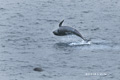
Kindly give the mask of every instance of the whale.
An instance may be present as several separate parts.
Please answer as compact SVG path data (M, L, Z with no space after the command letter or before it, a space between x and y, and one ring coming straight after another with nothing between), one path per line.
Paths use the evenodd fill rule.
M74 28L73 28L69 26L62 26L62 25L64 21L63 19L59 24L59 28L58 29L53 31L53 34L57 36L59 36L72 35L73 34L81 38L82 40L87 41L80 33L79 31Z

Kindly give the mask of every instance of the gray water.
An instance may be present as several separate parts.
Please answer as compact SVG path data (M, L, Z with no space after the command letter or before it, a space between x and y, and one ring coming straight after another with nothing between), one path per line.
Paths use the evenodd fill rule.
M3 80L120 80L120 22L120 0L0 0L0 79ZM65 21L62 25L67 25L77 29L86 39L91 39L91 45L81 45L76 43L80 43L81 39L75 36L66 37L68 36L58 37L53 35L52 31L58 28L58 23L64 19ZM104 73L107 75L86 75L86 73ZM43 68L43 72L39 72L32 70L37 67ZM77 45L69 45L74 42Z

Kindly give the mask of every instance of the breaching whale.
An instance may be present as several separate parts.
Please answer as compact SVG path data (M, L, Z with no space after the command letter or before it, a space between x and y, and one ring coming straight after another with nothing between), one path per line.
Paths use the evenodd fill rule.
M76 35L80 37L85 41L87 41L80 33L79 31L71 27L67 26L62 26L62 24L64 21L63 19L59 24L59 28L57 30L53 31L53 34L57 36L63 36L72 34Z

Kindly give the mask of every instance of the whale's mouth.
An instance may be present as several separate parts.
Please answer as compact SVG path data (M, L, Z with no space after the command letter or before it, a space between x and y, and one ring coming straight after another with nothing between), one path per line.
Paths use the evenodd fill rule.
M58 35L58 31L54 30L56 31L53 31L54 36L55 35Z
M53 31L53 34L57 36L63 36L67 35L67 34L63 32L58 32L60 31L57 30Z

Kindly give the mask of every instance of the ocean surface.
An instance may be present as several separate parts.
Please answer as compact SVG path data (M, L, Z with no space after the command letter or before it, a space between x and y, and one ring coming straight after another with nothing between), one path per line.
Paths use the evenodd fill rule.
M0 80L120 80L120 0L0 0ZM57 29L59 24L63 19L64 21L63 25L70 26L78 30L86 39L90 39L91 44L84 44L80 38L74 35L68 36L55 36L52 32ZM44 71L34 71L35 67L41 68Z

